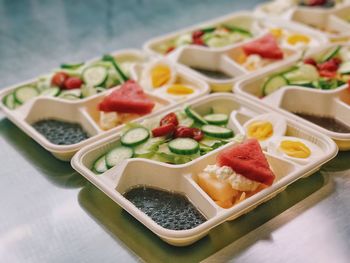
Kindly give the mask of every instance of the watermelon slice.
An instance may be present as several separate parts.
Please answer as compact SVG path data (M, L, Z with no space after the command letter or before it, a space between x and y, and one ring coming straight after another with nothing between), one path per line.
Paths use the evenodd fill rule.
M247 56L249 55L256 54L262 57L262 58L271 59L283 59L284 55L276 40L272 34L268 34L260 38L243 45L242 48L244 52Z
M251 180L259 182L266 185L271 185L276 177L271 170L267 161L263 153L259 144L258 140L254 139L249 139L244 142L240 144L231 147L227 149L220 153L217 157L217 162L219 166L228 166L232 168L235 172L242 175Z
M140 86L133 80L129 80L123 84L120 88L114 91L109 95L105 97L103 101L99 105L99 111L109 112L130 113L142 114L146 114L151 112L155 105L153 101L149 99Z

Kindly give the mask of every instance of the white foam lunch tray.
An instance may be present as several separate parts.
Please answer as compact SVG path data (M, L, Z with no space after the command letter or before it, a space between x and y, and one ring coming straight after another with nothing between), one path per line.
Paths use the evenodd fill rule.
M180 165L173 165L145 159L137 158L126 160L118 166L114 167L102 174L97 175L90 170L96 159L114 147L120 139L120 134L111 135L82 148L71 160L72 167L80 173L129 213L167 243L177 246L186 246L196 241L207 234L214 227L228 220L232 220L250 211L260 204L270 199L283 190L290 184L299 179L307 176L319 169L321 165L337 155L337 148L335 143L325 135L294 120L287 118L287 135L298 137L313 142L323 151L312 162L305 164L300 164L272 154L264 153L276 176L274 184L228 209L221 208L196 184L196 175L210 164L215 164L216 156L223 150L238 142L232 142L188 163ZM140 185L144 185L185 194L189 199L203 214L208 219L204 223L192 229L179 231L166 229L157 224L149 217L138 209L122 195L129 189ZM267 107L237 95L222 93L216 93L198 99L189 103L192 108L203 115L210 108L214 108L215 112L228 113L232 112L228 126L234 130L236 135L244 133L243 124L254 116L273 111ZM160 115L181 109L182 105L172 107L163 111ZM149 116L151 118L159 115L154 114Z
M8 94L12 92L18 87L32 83L38 79L32 79L1 90L0 95L0 107L9 119L29 136L60 160L69 161L76 151L82 147L91 143L99 138L112 134L122 129L124 125L120 125L107 131L102 130L98 124L98 113L97 106L101 100L115 88L110 89L92 96L78 100L67 100L57 97L37 96L14 110L9 109L4 105L3 98ZM52 119L69 122L79 123L88 134L89 138L76 144L68 145L59 145L53 144L31 126L35 122L47 119ZM197 95L198 97L208 93L209 91L208 85L202 80L175 65L177 72L177 78L180 83L188 84L196 88L201 91ZM139 61L140 64L147 59L144 53L138 50L122 50L112 53L115 58L120 61L124 59ZM162 107L166 107L178 103L176 100L155 94L152 92L146 92L147 95L161 107L154 108L154 112L158 112ZM87 62L88 63L97 60L97 58ZM142 119L146 118L146 115L139 118Z
M290 62L281 67L273 69L267 72L254 74L239 81L233 89L235 93L239 94L249 99L272 109L276 110L281 114L297 121L319 132L328 136L334 140L341 150L350 150L350 133L341 133L330 131L299 117L291 112L299 112L321 116L326 116L335 118L350 126L350 92L347 84L333 90L326 90L312 89L295 86L286 86L281 88L263 99L261 99L262 94L261 87L267 77L283 71L293 66L296 63ZM313 56L335 47L337 44L332 44L312 50L305 54L305 57Z

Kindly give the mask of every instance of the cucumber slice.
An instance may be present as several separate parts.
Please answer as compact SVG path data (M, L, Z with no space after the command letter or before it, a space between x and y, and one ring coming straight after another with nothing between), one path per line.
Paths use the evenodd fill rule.
M307 81L296 81L289 84L290 85L294 86L298 86L305 87L314 88L313 82Z
M224 125L228 123L228 116L226 114L222 114L218 113L216 114L211 114L204 116L204 118L209 124L220 125Z
M92 171L98 174L101 174L107 171L108 169L106 162L106 158L105 158L106 156L104 155L100 157L94 162Z
M60 89L57 87L52 87L47 89L46 89L41 92L40 95L47 96L56 96L60 93Z
M165 139L162 137L153 137L155 138L150 138L149 140L142 144L134 148L135 157L148 156L148 155L151 156L159 149L159 146L165 142Z
M111 168L119 164L124 160L130 158L132 158L134 153L133 154L133 149L128 147L123 146L119 146L119 147L113 149L108 152L105 157L107 167L110 168Z
M83 98L89 97L94 95L97 94L97 89L94 88L96 87L89 85L83 85L81 88L81 94Z
M107 54L105 55L104 55L102 59L103 61L107 61L111 62L114 67L120 76L123 82L128 81L126 80L130 80L129 79L119 66L116 61L114 57L108 54Z
M127 131L121 138L121 143L126 146L132 146L130 147L136 146L143 143L147 141L150 136L150 134L148 130L142 127L136 127L138 128L133 128Z
M182 126L188 127L192 127L194 123L194 120L191 118L185 118L183 119L179 119L179 125Z
M73 94L65 94L61 96L58 96L63 99L70 100L79 100L80 98L81 97L76 96Z
M99 86L103 84L106 80L108 76L106 67L101 66L92 66L85 69L82 74L83 79L86 85L91 86Z
M11 93L7 95L3 98L3 102L6 107L10 109L15 109L17 105L16 102L15 98L14 93Z
M14 95L15 99L18 103L23 104L33 98L39 95L39 93L37 89L35 87L31 86L22 86L24 87L20 87L15 90Z
M188 106L185 109L185 114L186 112L187 116L202 124L208 124L208 123L205 119L192 109Z
M283 75L287 80L290 84L290 82L303 81L311 81L309 82L316 80L320 77L316 67L312 65L306 64L301 64L298 69L291 72L287 73Z
M262 90L263 95L265 96L269 95L282 87L288 85L288 80L282 75L276 75L271 77L264 83Z
M193 139L189 138L177 138L168 143L168 147L170 151L176 154L189 155L191 155L197 153L199 150L199 145L197 141Z
M205 135L212 137L219 138L229 138L233 137L234 134L232 130L227 128L214 125L203 125L202 128L201 128Z
M60 93L59 97L63 97L68 95L72 95L79 98L81 97L81 89L74 89L70 90L65 90Z
M61 64L60 68L61 67L63 69L77 69L84 65L85 63L83 62L79 62L81 63L65 63Z
M246 35L250 37L252 37L253 36L251 32L242 28L235 26L226 24L223 26L227 29L232 32L236 32L241 34Z
M340 74L350 74L350 61L346 61L348 62L345 62L341 64L339 69L338 70Z
M326 61L330 60L330 59L335 57L339 52L341 48L340 44L339 46L337 46L328 51L325 55L321 58L320 63L326 62Z

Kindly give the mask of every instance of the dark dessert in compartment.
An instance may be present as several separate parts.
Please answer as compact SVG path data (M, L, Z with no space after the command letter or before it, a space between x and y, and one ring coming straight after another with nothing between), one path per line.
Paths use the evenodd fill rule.
M188 199L185 195L143 186L133 188L125 193L124 196L126 198L158 224L166 229L177 230L182 230L191 229L205 222L205 218Z
M49 119L50 120L41 120L31 125L48 140L52 143L59 145L69 145L78 143L88 138L89 137L86 131L82 128L80 124Z

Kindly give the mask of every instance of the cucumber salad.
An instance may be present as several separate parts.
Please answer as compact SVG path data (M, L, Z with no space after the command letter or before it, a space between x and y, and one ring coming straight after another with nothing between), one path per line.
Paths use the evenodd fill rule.
M335 46L316 56L306 58L301 62L287 70L271 76L265 80L262 86L262 95L266 96L287 85L324 90L330 90L335 89L347 83L350 79L350 48L343 46Z
M107 89L115 86L129 79L121 69L122 68L126 68L128 61L121 63L120 68L113 57L109 55L106 55L100 60L90 63L62 64L59 69L52 73L42 77L31 83L19 87L4 97L3 102L8 109L15 109L35 97L40 96L45 96L58 97L67 100L76 100L88 97L94 95Z
M189 162L213 150L234 140L240 141L242 136L234 136L234 132L227 125L229 117L225 114L211 112L203 117L190 107L185 107L184 110L169 113L161 118L148 119L139 124L131 123L127 124L121 134L120 140L115 147L98 158L94 163L92 169L96 174L100 174L119 164L124 160L130 158L145 158L167 163L172 164L181 164Z
M224 25L219 25L200 29L190 32L181 35L171 40L164 44L160 45L158 49L159 49L161 53L166 54L170 52L179 47L187 45L197 45L206 47L217 48L223 47L249 39L253 37L252 33L249 29L238 26L234 24L222 24Z

